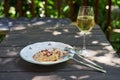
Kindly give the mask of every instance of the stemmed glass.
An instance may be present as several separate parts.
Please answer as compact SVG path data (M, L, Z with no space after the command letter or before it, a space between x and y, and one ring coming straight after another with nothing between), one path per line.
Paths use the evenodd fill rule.
M93 7L87 6L80 6L78 13L77 20L77 26L79 30L83 33L83 47L81 51L81 54L87 56L89 56L89 53L87 49L86 50L86 45L85 41L86 43L85 39L86 35L89 31L91 31L94 26L95 21L94 20L94 14Z

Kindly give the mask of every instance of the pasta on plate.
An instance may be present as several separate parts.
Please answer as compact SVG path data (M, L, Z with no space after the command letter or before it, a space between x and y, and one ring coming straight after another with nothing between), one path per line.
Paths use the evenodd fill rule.
M68 53L66 51L60 50L56 48L52 48L54 49L47 49L41 50L35 54L34 53L33 58L35 61L42 62L51 62L59 60L61 57L66 55Z

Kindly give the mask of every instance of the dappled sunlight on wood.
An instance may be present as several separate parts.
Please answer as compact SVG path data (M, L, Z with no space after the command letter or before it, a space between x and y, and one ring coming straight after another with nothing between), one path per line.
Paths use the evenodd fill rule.
M81 32L76 32L76 35L74 35L75 38L79 38L82 37Z
M92 41L92 44L98 44L100 42L96 41Z
M94 46L95 45L99 44L104 46L105 45L109 45L109 43L104 43L94 40L91 42Z
M32 78L32 80L67 80L63 76L60 76L60 75L49 75L49 76L35 76ZM81 79L88 79L90 76L89 75L82 75L81 77L79 74L77 75L72 74L72 75L66 76L69 80L81 80ZM78 75L79 75L79 76Z
M39 21L40 22L36 22L32 24L33 26L36 25L41 25L45 24L45 22Z
M12 56L10 57L15 56L19 54L15 51L6 50L7 54L5 55Z
M79 64L75 64L72 66L79 70L82 70L80 69L84 70L87 68L80 65L81 64L77 65Z
M59 76L55 75L50 75L48 76L35 76L31 79L34 80L65 80L63 79Z
M71 74L70 78L73 80L78 80L87 79L91 76L87 75L81 76L78 77L73 74L72 76Z
M114 58L114 59L113 61L113 56L109 55L103 55L105 56L101 56L92 58L92 59L96 60L100 63L105 64L110 66L119 67L120 67L120 62L119 64L120 60L118 58ZM107 57L107 58L106 59L106 57Z
M118 59L117 56L116 58L114 54L113 56L113 52L115 55L115 51L111 51L112 47L111 46L107 46L103 48L103 50L92 51L92 54L95 54L91 57L89 58L92 60L94 60L100 63L105 64L111 66L120 67L120 59ZM109 51L108 52L108 50L109 50Z
M63 29L64 32L69 32L69 30L67 29Z
M77 80L77 76L73 75L71 75L70 78L74 80Z
M109 52L113 54L117 53L113 50L112 46L107 46L103 47L103 48L109 51Z
M52 32L52 30L48 29L43 30L46 32Z
M102 43L101 41L100 45L109 45L109 43Z
M0 59L0 63L3 64L7 64L12 61L13 61L13 58L10 58L6 59Z
M55 36L60 35L64 33L68 33L69 31L69 29L56 30L54 30L58 28L56 26L54 27L49 27L44 29L45 32L48 32L53 33L51 34Z
M24 78L30 80L79 80L94 79L96 80L100 78L100 79L107 78L104 76L107 76L110 80L109 75L112 77L115 76L111 74L118 73L120 72L115 69L118 69L120 66L120 60L115 53L116 53L111 46L98 26L97 26L90 32L86 35L86 46L90 54L89 59L103 67L106 71L111 70L108 72L109 73L104 75L91 68L90 68L78 63L71 59L63 63L58 64L49 66L36 65L25 61L21 59L19 54L22 49L26 46L34 43L48 41L62 42L66 44L68 44L72 46L76 49L80 49L83 45L83 34L78 30L76 26L73 26L69 24L61 19L45 19L41 20L42 19L38 20L40 21L34 20L22 25L21 21L18 25L16 24L12 27L10 32L9 33L0 45L1 54L0 55L1 56L0 60L1 66L0 64L1 71L0 69L1 72L5 72L5 74L9 74L7 71L11 71L10 72L10 77L17 79L17 78L12 76L16 75L21 77L18 78L23 79ZM74 57L79 60L86 62L75 55ZM24 76L23 78L20 76Z
M53 33L52 34L56 36L57 35L63 34L62 33L57 31L53 31Z
M90 76L88 75L84 75L86 76L82 76L78 77L78 80L87 79L89 79Z
M26 29L26 27L22 25L18 25L20 26L14 27L10 30L22 30Z

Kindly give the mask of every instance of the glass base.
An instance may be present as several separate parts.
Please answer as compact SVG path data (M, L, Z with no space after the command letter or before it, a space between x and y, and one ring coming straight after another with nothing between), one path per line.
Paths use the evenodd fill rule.
M91 52L88 50L85 49L80 51L80 55L84 56L85 57L90 57L91 56Z

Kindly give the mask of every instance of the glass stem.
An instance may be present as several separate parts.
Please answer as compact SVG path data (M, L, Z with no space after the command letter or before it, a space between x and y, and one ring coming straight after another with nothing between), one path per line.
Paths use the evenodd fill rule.
M86 41L85 36L86 38L86 33L84 33L83 36L83 50L86 50Z

